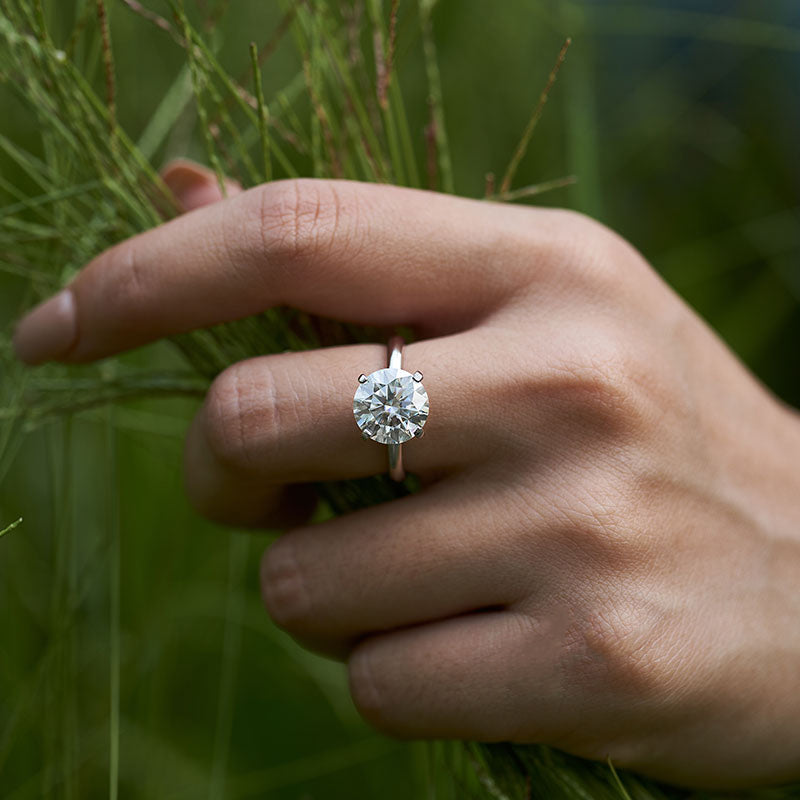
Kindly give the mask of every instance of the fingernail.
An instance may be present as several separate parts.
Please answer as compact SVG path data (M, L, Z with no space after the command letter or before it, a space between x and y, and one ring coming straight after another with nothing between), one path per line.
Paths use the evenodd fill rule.
M27 364L34 365L59 358L67 353L73 347L77 334L77 323L74 296L70 289L65 289L36 307L25 316L18 324L13 337L13 347L18 358Z
M201 165L184 160L171 162L163 171L162 177L179 202L183 211L189 211L218 201L223 198L216 176L212 171ZM241 191L239 184L227 178L225 182L227 196L231 196Z

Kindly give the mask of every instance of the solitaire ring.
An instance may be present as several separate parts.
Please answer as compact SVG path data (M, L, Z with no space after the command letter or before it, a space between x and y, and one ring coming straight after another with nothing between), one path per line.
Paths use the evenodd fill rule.
M404 342L400 336L394 336L388 342L388 367L375 371L368 375L360 374L352 406L355 419L364 439L370 439L388 446L389 475L393 480L402 481L405 477L401 448L403 443L413 438L422 436L429 411L428 395L422 383L423 375L418 371L412 374L401 368Z

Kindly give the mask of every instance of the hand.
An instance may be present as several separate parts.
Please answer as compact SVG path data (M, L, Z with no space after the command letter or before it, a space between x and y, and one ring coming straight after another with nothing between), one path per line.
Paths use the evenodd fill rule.
M412 325L420 339L406 348L403 365L423 371L432 409L424 438L404 447L406 467L421 477L425 489L415 495L316 525L302 524L309 508L304 483L384 472L386 449L361 439L350 412L357 376L386 365L384 343L268 356L233 365L216 380L189 433L186 452L187 492L204 515L238 525L296 524L266 551L261 572L265 604L276 622L308 646L347 659L354 702L374 726L400 736L543 742L589 758L603 758L677 784L730 788L800 778L800 422L767 394L629 245L599 224L568 211L511 207L385 186L301 180L270 183L194 211L99 255L64 292L20 323L16 349L24 360L89 361L162 337L285 304L337 319L387 326ZM219 198L209 181L197 173L191 206Z

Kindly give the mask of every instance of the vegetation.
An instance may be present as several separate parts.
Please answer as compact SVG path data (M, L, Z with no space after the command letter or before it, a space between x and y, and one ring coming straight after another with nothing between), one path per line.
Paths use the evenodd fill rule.
M182 432L210 380L228 364L253 355L351 341L381 340L384 334L281 310L172 339L95 366L25 370L12 357L9 332L20 311L59 288L96 253L175 214L177 206L155 168L172 156L192 155L246 186L296 174L390 182L511 202L554 191L548 202L573 205L611 222L644 250L669 281L709 318L762 377L792 402L800 401L800 377L785 370L800 328L795 144L799 120L787 111L800 51L798 16L788 1L766 9L744 1L727 17L642 4L638 8L557 0L510 0L488 17L482 0L308 0L272 4L200 0L0 0L0 322L0 642L0 794L5 797L407 798L707 798L541 747L395 743L367 731L347 699L342 667L307 654L269 623L258 598L255 564L269 536L221 530L194 517L181 497L179 467ZM320 487L323 516L387 499L401 489L382 478ZM754 791L751 797L797 797L800 789ZM576 41L553 88L570 37Z

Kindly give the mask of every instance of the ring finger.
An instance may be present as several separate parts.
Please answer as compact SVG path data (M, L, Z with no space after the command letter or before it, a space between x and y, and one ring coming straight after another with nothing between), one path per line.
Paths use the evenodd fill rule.
M185 461L187 486L190 497L202 512L220 521L238 524L269 524L269 514L283 498L282 486L325 480L340 480L380 473L387 469L387 447L362 439L353 417L352 406L358 375L386 367L386 347L368 344L262 357L235 364L216 379L189 432ZM442 475L497 450L497 435L491 431L489 404L480 402L494 382L484 354L484 336L472 331L409 345L405 350L402 367L410 372L421 370L431 409L425 436L404 446L405 467L424 479ZM470 385L470 402L464 402L463 386Z

